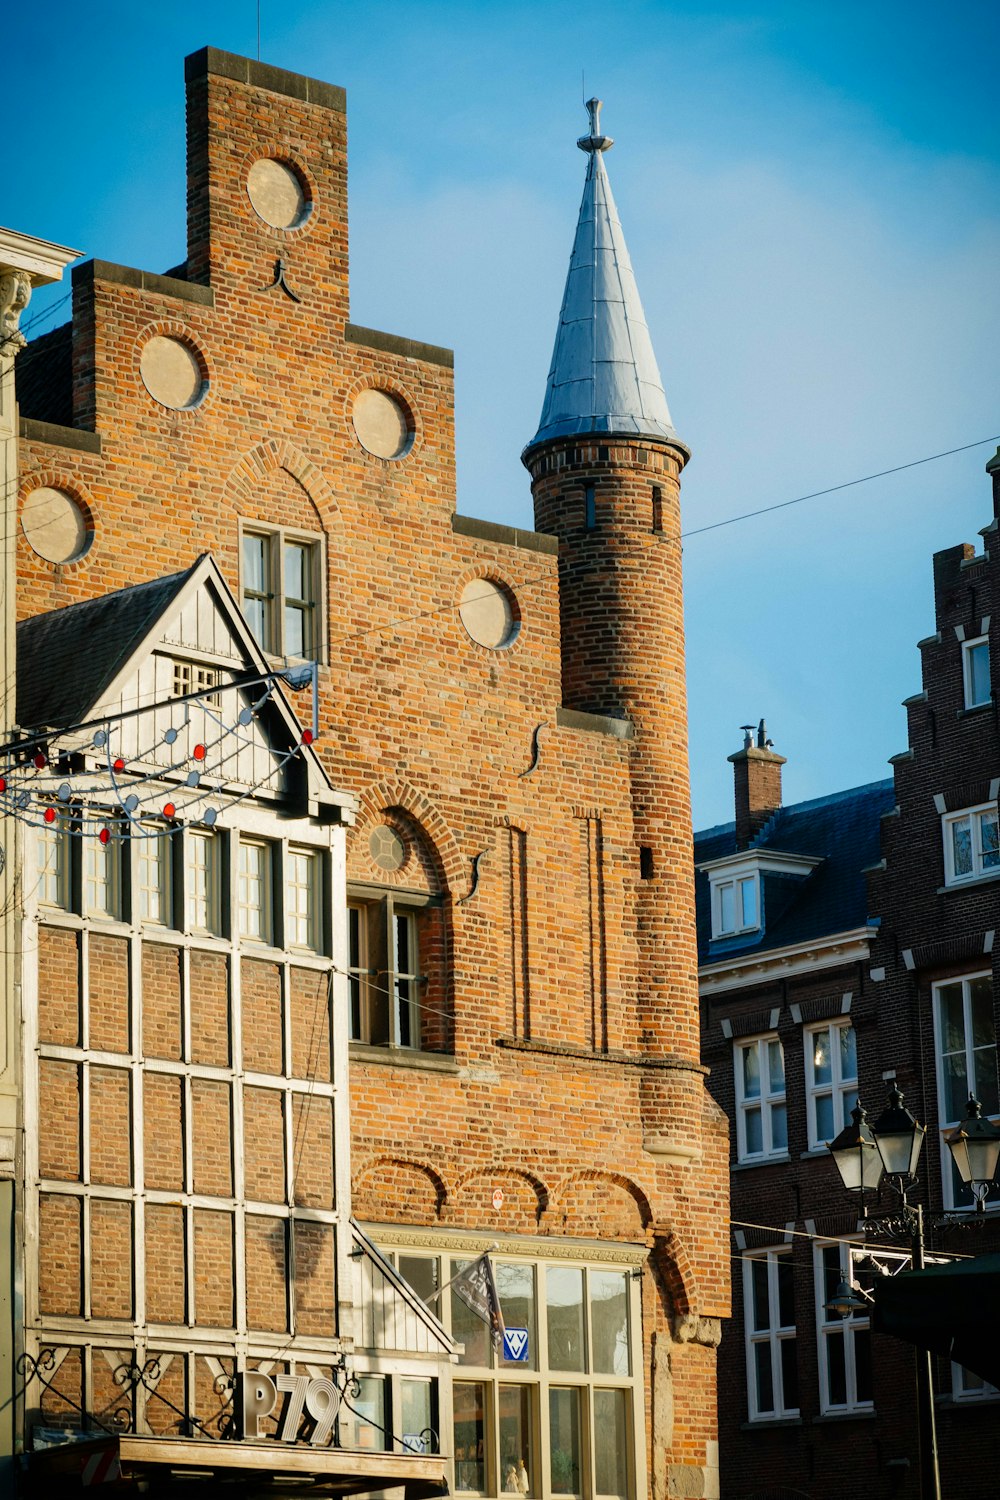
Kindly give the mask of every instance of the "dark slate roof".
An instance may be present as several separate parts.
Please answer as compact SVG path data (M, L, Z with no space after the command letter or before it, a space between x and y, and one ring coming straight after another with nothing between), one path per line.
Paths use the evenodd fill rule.
M83 721L156 621L180 591L190 575L192 569L22 621L17 625L17 723L24 729L67 727Z
M15 385L20 417L65 426L72 426L72 324L68 322L31 341L15 361Z
M696 871L696 891L699 961L704 964L804 943L865 925L868 914L864 870L880 859L880 818L895 805L894 782L885 780L779 809L754 840L751 848L820 858L823 862L806 877L774 921L768 925L766 895L764 936L751 934L748 939L712 943L708 874ZM695 864L736 853L734 822L694 833Z

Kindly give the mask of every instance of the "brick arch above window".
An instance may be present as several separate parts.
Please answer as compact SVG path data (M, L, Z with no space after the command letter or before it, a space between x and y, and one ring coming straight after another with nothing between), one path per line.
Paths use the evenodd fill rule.
M512 1165L507 1162L476 1170L465 1175L456 1185L448 1201L446 1212L449 1222L471 1228L479 1228L486 1222L511 1233L530 1233L536 1230L549 1202L549 1192L544 1182L532 1172ZM494 1193L504 1193L498 1209L494 1203Z
M361 838L366 839L373 826L385 820L387 814L401 813L416 827L436 862L441 894L464 888L468 881L467 862L463 859L456 837L442 815L426 795L405 781L375 783L362 792L359 799L359 815L351 847Z
M549 1210L552 1227L562 1232L577 1233L600 1239L636 1236L643 1238L653 1216L648 1195L637 1183L619 1173L590 1170L575 1174L561 1182L554 1192Z
M379 1154L364 1159L355 1171L352 1189L352 1206L356 1217L376 1222L386 1219L423 1223L433 1222L440 1218L443 1206L448 1198L448 1190L444 1179L431 1164L419 1158L383 1155Z
M318 522L324 530L328 519L339 512L333 488L321 470L298 449L285 439L267 438L243 455L226 478L226 490L234 507L240 515L249 514L261 485L277 470L284 470L302 487L312 504Z

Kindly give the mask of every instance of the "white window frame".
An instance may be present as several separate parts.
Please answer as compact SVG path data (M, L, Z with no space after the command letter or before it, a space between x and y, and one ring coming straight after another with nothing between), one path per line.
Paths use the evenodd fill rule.
M54 822L43 824L38 834L37 859L38 902L41 906L71 912L74 904L73 855L68 813L59 810Z
M139 924L171 929L175 927L173 877L174 835L163 825L142 824L134 841L136 845L134 916ZM151 908L155 905L157 909L154 914Z
M285 901L286 944L289 948L313 952L322 950L322 937L323 865L321 855L317 850L290 846L287 852L284 885ZM303 868L304 878L299 878L300 864Z
M830 1415L874 1411L874 1399L860 1400L857 1393L857 1363L856 1340L858 1334L867 1332L870 1339L870 1319L867 1313L853 1312L847 1317L826 1312L827 1294L823 1252L835 1247L839 1249L840 1277L848 1283L852 1283L851 1246L845 1241L814 1242L814 1267L820 1408L821 1413ZM841 1404L831 1401L827 1349L829 1338L842 1333L844 1342L845 1387L846 1400Z
M966 710L987 705L992 701L992 688L989 651L989 635L983 635L962 642L963 693ZM974 686L973 654L978 648L984 648L987 671L987 691L984 697L976 698Z
M222 835L216 831L188 829L184 835L185 930L190 933L218 936L223 936L222 866L223 862Z
M964 1092L966 1100L970 1092L980 1097L981 1088L976 1081L975 1055L977 1051L991 1053L996 1068L996 1036L992 1044L976 1049L972 1043L971 986L976 980L985 980L992 987L992 974L988 969L957 976L932 984L932 1000L936 1078L937 1083L939 1143L941 1155L943 1200L945 1208L951 1210L973 1209L972 1193L964 1192L960 1198L956 1195L956 1176L952 1156L944 1138L960 1123L962 1117L945 1119L947 1095L944 1060L944 1029L942 1013L942 992L958 984L962 985L962 997L966 1084ZM996 1213L1000 1208L1000 1199L986 1197L985 1211ZM996 1112L989 1099L981 1099L986 1115L995 1118Z
M858 1098L858 1085L857 1070L852 1078L843 1077L840 1033L853 1029L849 1018L844 1017L836 1020L826 1021L804 1028L804 1053L808 1140L809 1149L816 1150L827 1144L826 1137L820 1135L817 1120L817 1101L823 1097L831 1097L833 1120L831 1139L843 1129ZM829 1083L818 1083L815 1078L814 1051L810 1038L823 1032L827 1033L831 1060L831 1079ZM857 1060L857 1039L855 1033L855 1060Z
M761 1162L771 1159L787 1159L787 1112L785 1118L786 1144L774 1146L773 1113L779 1106L787 1111L787 1096L782 1042L774 1031L752 1038L744 1038L734 1041L734 1072L735 1084L738 1162ZM744 1097L742 1052L757 1047L761 1087L759 1096ZM746 1114L759 1109L761 1114L762 1151L752 1153L747 1147ZM771 1086L770 1043L777 1043L782 1055L782 1085L780 1090Z
M127 846L124 836L113 831L107 842L102 843L97 835L88 831L82 838L80 893L82 916L101 921L121 922L125 917L124 904L123 854ZM99 893L103 887L105 899L100 898ZM91 892L98 898L91 901Z
M712 916L713 938L727 938L750 932L758 931L761 925L760 914L760 881L757 872L712 882ZM724 925L724 907L725 893L732 891L734 924L730 927ZM744 893L748 887L752 891L753 919L748 922L743 919Z
M996 1401L1000 1394L1000 1389L984 1378L966 1369L958 1363L951 1362L952 1397L956 1402L973 1403L988 1401Z
M995 864L984 864L982 826L984 819L991 817L994 822L999 822L997 802L993 801L942 815L945 885L950 886L973 881L995 874L1000 877L1000 852ZM968 872L956 873L954 855L954 828L964 821L969 821L972 868Z
M304 609L307 636L304 660L325 661L326 655L325 592L326 556L324 535L254 522L239 523L240 601L246 614L248 600L263 604L263 638L259 640L260 647L271 657L287 657L286 626L285 615L286 605ZM285 598L285 551L289 545L306 548L309 594L303 599ZM244 546L249 537L263 541L264 580L262 590L249 590Z
M798 1417L800 1407L787 1404L785 1400L782 1345L797 1340L796 1323L784 1324L780 1320L779 1267L792 1262L791 1246L745 1252L742 1256L745 1340L747 1371L748 1413L749 1421L764 1421ZM753 1264L761 1262L766 1263L769 1320L765 1328L754 1328L754 1313ZM775 1399L773 1408L765 1409L760 1405L756 1365L756 1348L763 1344L770 1349L772 1391Z
M240 836L237 853L237 913L238 929L241 941L264 946L274 946L276 938L274 900L275 881L274 872L275 847L270 841Z

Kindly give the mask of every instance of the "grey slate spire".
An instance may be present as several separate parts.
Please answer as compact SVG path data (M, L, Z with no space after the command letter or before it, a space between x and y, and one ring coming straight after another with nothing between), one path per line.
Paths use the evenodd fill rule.
M614 141L600 132L600 99L588 101L591 130L576 143L589 157L586 181L539 428L524 453L549 439L584 433L634 435L677 441L603 158Z

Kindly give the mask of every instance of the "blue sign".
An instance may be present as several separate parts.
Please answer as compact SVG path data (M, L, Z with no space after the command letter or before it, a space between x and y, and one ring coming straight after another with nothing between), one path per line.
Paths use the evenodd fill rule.
M504 1329L503 1344L503 1359L508 1362L527 1362L529 1351L529 1337L527 1328L518 1328L508 1327Z

